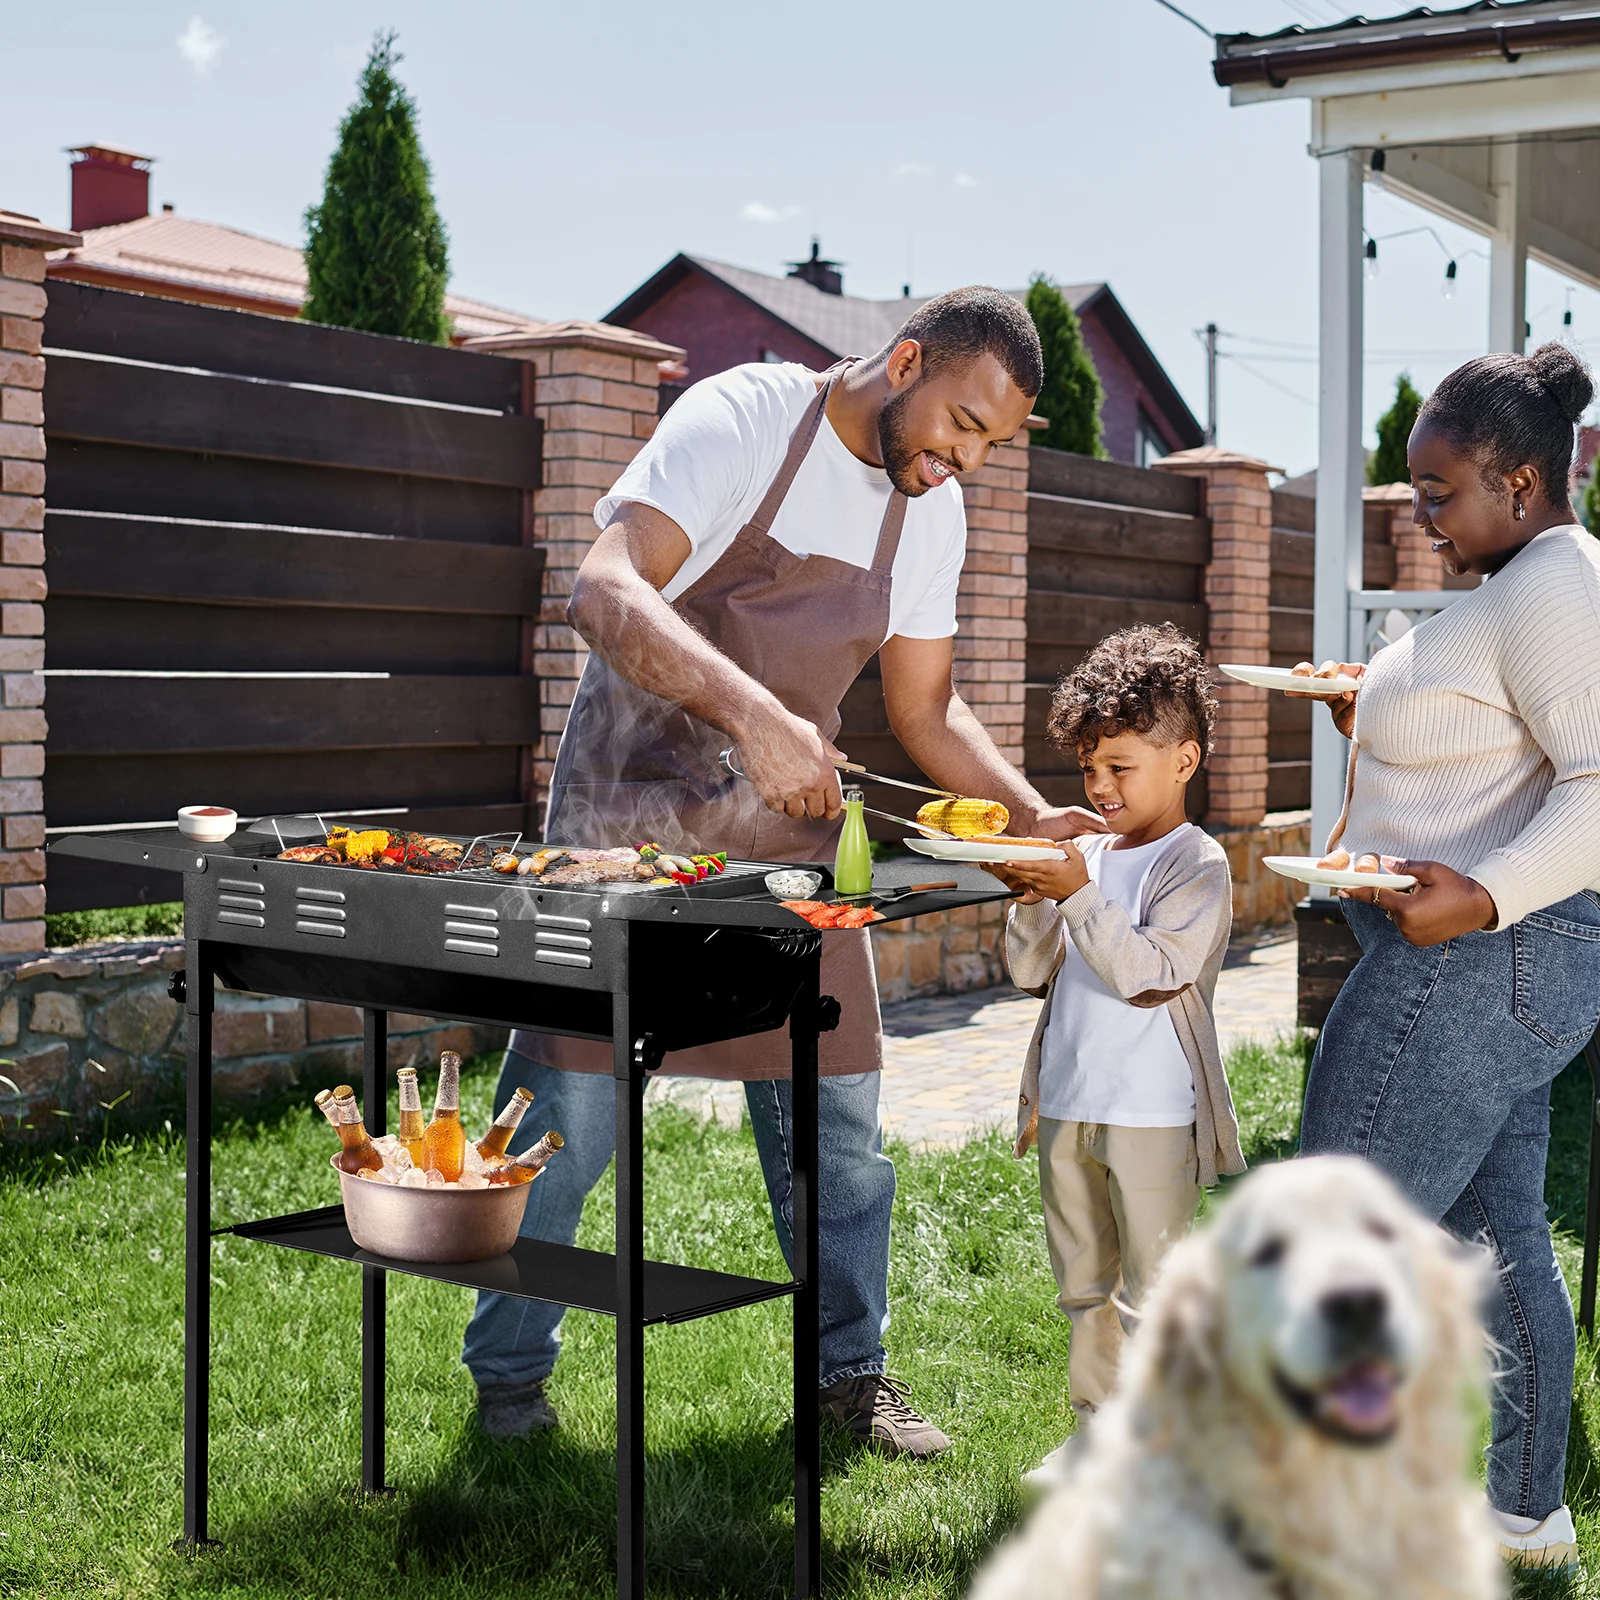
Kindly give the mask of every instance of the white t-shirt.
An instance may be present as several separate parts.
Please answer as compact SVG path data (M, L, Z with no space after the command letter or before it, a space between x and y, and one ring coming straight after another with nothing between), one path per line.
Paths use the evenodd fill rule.
M1138 1008L1118 996L1094 973L1069 937L1064 961L1053 990L1049 1019L1042 1043L1038 1114L1051 1119L1135 1127L1183 1127L1195 1122L1196 1106L1193 1073L1166 1006ZM1192 824L1186 823L1160 839L1138 848L1105 849L1111 835L1079 838L1091 878L1107 901L1122 906L1138 928L1145 882L1166 851Z
M815 375L797 363L742 365L695 383L678 399L593 513L604 529L624 502L646 503L672 518L689 538L692 553L662 592L669 601L681 595L715 562L754 514L782 462L792 434L816 392ZM847 449L825 416L773 524L770 536L796 555L823 554L869 570L893 487L883 469L862 462ZM961 489L954 479L909 501L892 573L888 637L941 638L956 633L956 594L965 552L966 529Z

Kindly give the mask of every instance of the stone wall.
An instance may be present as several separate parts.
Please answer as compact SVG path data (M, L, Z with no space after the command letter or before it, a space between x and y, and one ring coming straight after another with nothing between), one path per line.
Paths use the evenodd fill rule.
M184 944L178 940L114 942L0 961L0 1133L41 1141L70 1132L96 1134L109 1118L113 1129L130 1129L180 1104L185 1066L186 1014L167 994L171 974L184 965ZM307 1093L342 1081L361 1082L361 1015L355 1008L218 989L212 1023L216 1098L223 1109L241 1109L303 1086ZM388 1066L434 1064L444 1048L466 1055L502 1047L506 1031L393 1013L389 1016Z
M896 921L870 930L882 1004L931 994L968 992L1008 981L1001 952L1005 913L1004 902Z
M1223 828L1207 827L1226 851L1233 880L1233 924L1235 933L1247 933L1267 928L1290 926L1295 920L1294 906L1306 894L1303 886L1264 867L1260 858L1267 855L1312 855L1310 811L1271 813L1253 827Z

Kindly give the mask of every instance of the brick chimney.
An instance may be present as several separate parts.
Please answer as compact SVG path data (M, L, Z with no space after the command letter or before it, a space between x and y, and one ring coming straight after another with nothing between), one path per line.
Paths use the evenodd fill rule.
M801 279L824 293L837 296L842 296L842 274L838 269L844 264L820 257L820 239L813 237L810 257L804 261L789 263L788 277Z
M80 232L143 218L149 213L149 178L152 158L108 145L90 144L70 149L79 158L71 166L71 227Z

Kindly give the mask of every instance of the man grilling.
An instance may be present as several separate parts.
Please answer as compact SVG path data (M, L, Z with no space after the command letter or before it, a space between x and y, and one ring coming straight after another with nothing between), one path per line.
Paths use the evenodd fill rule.
M602 531L580 567L568 618L592 648L563 735L550 789L547 839L590 845L654 840L668 850L777 861L831 860L842 806L835 745L843 695L876 652L890 726L909 756L941 788L1003 801L1022 833L1060 838L1104 826L1084 811L1052 809L1004 758L952 685L953 636L966 533L959 481L1022 427L1043 379L1039 339L1023 306L992 288L962 288L924 303L883 351L815 374L796 364L743 365L692 385L594 511ZM950 1443L886 1373L887 1279L894 1168L881 1151L878 1105L882 1028L867 932L832 932L823 943L822 990L842 1002L842 1025L819 1041L820 1380L824 1411L864 1443L885 1453L930 1458ZM525 1083L567 1146L530 1195L523 1234L571 1245L585 1198L613 1156L614 1104L610 1046L517 1031L512 1037L496 1103ZM557 1357L561 1308L483 1293L466 1335L464 1358L478 1385L480 1425L490 1436L515 1436L557 1423L544 1389ZM790 1263L790 1054L786 1029L666 1056L663 1071L742 1080L780 1244ZM731 775L719 753L732 744L744 777Z

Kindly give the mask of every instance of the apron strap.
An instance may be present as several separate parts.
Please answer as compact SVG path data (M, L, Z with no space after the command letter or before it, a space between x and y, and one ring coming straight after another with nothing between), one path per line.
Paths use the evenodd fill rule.
M762 534L767 534L817 434L827 400L838 377L856 358L851 357L837 363L823 374L825 381L809 404L792 435L783 462L748 525Z
M908 501L907 497L899 489L894 489L885 512L871 570L875 573L891 573L900 542Z

